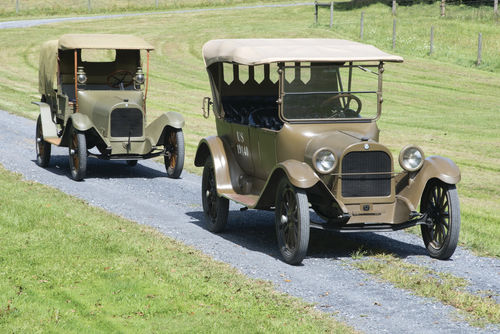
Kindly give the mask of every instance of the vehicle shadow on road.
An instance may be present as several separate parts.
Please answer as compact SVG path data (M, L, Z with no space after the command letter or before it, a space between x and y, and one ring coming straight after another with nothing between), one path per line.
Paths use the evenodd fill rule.
M89 158L87 162L87 169L85 179L136 178L142 178L151 179L161 177L167 177L166 171L159 171L143 165L139 161L137 165L133 167L127 165L125 161L106 161L93 158ZM52 155L49 164L45 169L57 175L64 175L71 179L71 174L69 164L69 160L67 155ZM36 159L31 161L36 165Z
M356 233L346 233L332 232L315 229L311 229L307 258L324 258L337 259L350 258L355 253L361 251L365 254L371 255L382 254L391 254L403 258L410 256L428 254L422 244L416 244L400 241L387 236L372 232ZM250 250L264 253L278 259L282 259L277 246L274 219L274 212L269 212L256 210L240 211L233 210L229 212L228 223L226 229L217 235L227 240ZM185 213L193 218L190 222L206 229L203 211L193 211Z

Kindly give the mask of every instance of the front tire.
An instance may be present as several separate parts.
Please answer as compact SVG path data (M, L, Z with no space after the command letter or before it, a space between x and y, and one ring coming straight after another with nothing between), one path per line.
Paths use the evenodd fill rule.
M433 225L421 225L422 238L427 249L431 257L443 260L450 258L453 254L457 246L458 242L461 221L460 214L460 209L458 193L455 185L446 184L440 181L435 180L428 183L421 198L420 211L423 213L427 213L429 222Z
M184 138L183 133L181 129L175 130L175 129L166 133L164 143L165 150L164 161L167 174L168 178L179 178L183 169L184 161L185 150L184 145Z
M41 167L47 167L50 161L51 151L51 144L45 141L44 140L42 130L41 115L39 115L37 120L36 129L36 150L37 164Z
M229 199L219 196L218 197L216 185L215 173L211 157L209 157L205 163L202 179L202 201L203 209L208 230L215 233L223 231L227 223L229 207Z
M84 179L86 174L87 164L87 152L86 139L84 134L78 131L73 130L71 136L69 146L69 162L71 173L71 177L76 181L80 181Z
M279 249L286 263L294 265L300 264L306 255L309 241L310 231L310 225L309 208L307 196L304 190L295 188L285 177L279 184L276 196L275 222L276 232Z

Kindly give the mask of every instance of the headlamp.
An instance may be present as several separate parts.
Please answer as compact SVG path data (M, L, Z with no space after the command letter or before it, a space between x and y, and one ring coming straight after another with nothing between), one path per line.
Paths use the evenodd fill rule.
M401 167L407 171L415 171L421 168L423 164L425 157L423 151L419 147L413 146L407 146L402 149L399 155L399 162Z
M313 160L314 168L319 172L323 174L325 174L329 173L333 171L336 165L336 160L335 156L331 150L327 149L319 149L319 150L315 152L313 156Z

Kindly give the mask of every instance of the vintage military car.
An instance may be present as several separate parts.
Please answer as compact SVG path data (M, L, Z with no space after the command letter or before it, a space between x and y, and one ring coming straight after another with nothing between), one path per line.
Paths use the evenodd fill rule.
M149 65L149 53L154 47L142 39L131 35L95 34L65 34L58 40L46 41L41 48L39 70L39 91L41 95L41 102L35 102L40 108L36 129L36 149L38 166L46 167L50 163L51 145L69 147L69 162L72 179L81 181L85 176L88 156L102 159L125 160L129 166L135 166L138 160L151 158L163 155L168 177L178 178L182 172L184 160L184 139L182 129L185 119L177 112L166 112L146 126L146 100L148 87ZM141 50L147 59L145 74L142 67Z
M438 156L424 157L424 152L417 146L409 145L402 148L397 159L401 168L396 172L392 152L380 142L377 123L382 111L382 79L385 62L403 62L401 57L388 54L370 45L335 39L228 39L208 41L202 48L213 97L204 99L202 109L206 118L213 107L218 135L205 138L200 141L195 158L195 166L204 166L201 189L203 208L209 231L221 232L227 223L229 199L248 208L274 210L277 239L281 254L287 263L299 264L306 255L311 227L335 231L392 231L420 225L424 243L430 256L445 260L453 254L457 244L460 226L459 201L455 185L460 181L460 171L451 160Z

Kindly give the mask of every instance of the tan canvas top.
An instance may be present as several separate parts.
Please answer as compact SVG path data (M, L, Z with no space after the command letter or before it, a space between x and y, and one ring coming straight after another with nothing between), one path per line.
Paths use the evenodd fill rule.
M63 50L76 49L115 49L138 50L144 49L145 50L154 50L154 47L139 37L131 35L111 34L65 34L59 38L59 49Z
M403 58L399 56L388 54L371 45L346 40L336 39L222 39L208 41L203 47L203 54L205 61L207 67L214 63L221 62L225 62L236 63L246 65L253 65L277 62L336 62L359 61L369 61L402 62Z

